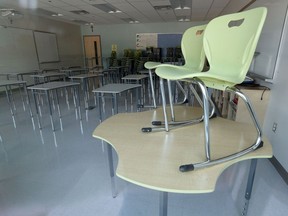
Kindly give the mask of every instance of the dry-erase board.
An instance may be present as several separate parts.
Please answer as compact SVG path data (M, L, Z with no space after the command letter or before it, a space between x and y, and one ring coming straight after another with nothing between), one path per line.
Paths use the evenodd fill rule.
M0 73L11 73L32 71L40 68L38 63L35 45L32 31L23 29L17 28L6 27L0 26Z
M43 63L56 62L60 61L58 52L57 39L56 34L52 33L44 32L34 31L34 35L37 52L39 63L41 64Z

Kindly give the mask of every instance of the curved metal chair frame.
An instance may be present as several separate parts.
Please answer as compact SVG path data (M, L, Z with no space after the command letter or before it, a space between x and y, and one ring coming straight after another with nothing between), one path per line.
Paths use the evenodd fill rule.
M181 42L181 47L185 62L184 66L180 66L169 64L162 64L158 62L149 62L145 63L145 67L149 69L149 75L152 76L151 70L161 67L169 68L169 70L173 70L180 71L184 70L187 71L194 71L192 70L202 71L205 63L205 54L203 48L203 33L205 29L206 25L202 25L189 28L184 33ZM163 110L164 114L164 122L160 121L153 121L152 124L157 127L148 127L142 128L142 132L147 132L169 130L169 125L171 126L170 129L178 128L179 126L183 126L198 123L203 121L203 116L197 119L182 121L175 121L173 98L172 94L171 81L167 78L168 91L170 104L171 114L171 120L169 123L168 120L166 110L166 105L165 90L162 78L160 76L160 84ZM177 85L184 96L183 102L176 104L182 104L187 102L188 96L184 89L178 80L175 80ZM198 94L192 85L188 85L200 104L203 104ZM155 108L157 104L154 102ZM212 109L213 114L214 109ZM152 93L153 95L153 88Z
M210 64L210 68L207 72L203 73L199 71L177 71L177 73L167 67L158 67L155 71L157 75L163 79L180 80L195 83L200 87L202 94L204 118L203 120L205 132L205 150L206 160L203 162L181 165L179 169L183 172L217 164L234 159L255 150L263 146L262 135L262 131L257 119L255 113L249 100L241 91L234 86L243 82L247 73L252 60L266 17L267 9L263 7L253 9L238 13L231 14L218 17L209 22L204 33L203 43L206 56ZM209 115L209 98L206 87L208 87L224 91L233 92L237 95L244 101L252 119L257 133L256 141L249 147L233 154L221 157L222 158L212 159L210 151Z

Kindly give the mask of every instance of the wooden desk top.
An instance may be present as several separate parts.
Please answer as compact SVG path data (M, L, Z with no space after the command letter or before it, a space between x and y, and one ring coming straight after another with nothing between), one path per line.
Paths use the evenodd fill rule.
M218 178L225 169L231 165L239 161L256 158L268 158L272 157L272 147L268 140L264 137L264 146L261 148L238 159L213 166L184 173L179 171L179 165L198 162L205 160L204 147L204 132L203 123L184 127L166 132L142 133L141 128L146 126L150 126L152 120L161 120L163 115L161 109L143 112L118 114L107 119L96 128L93 133L93 137L101 139L112 145L118 155L118 164L116 173L120 178L144 187L161 191L183 193L202 193L213 192ZM233 152L251 145L255 141L256 135L254 128L244 123L240 123L220 118L215 118L210 121L211 144L211 158L219 157ZM183 116L200 116L201 110L189 107L175 107L176 115L176 119L183 119Z

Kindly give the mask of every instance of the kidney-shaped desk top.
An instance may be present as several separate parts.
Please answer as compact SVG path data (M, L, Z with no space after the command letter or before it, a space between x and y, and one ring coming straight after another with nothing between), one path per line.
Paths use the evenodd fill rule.
M204 145L204 132L203 123L184 127L165 132L141 133L141 127L150 126L152 120L160 120L163 115L161 109L143 112L118 114L106 120L97 127L93 133L93 137L101 139L113 146L118 155L118 163L116 174L121 178L125 180L144 187L166 192L189 193L205 193L214 191L217 179L226 168L239 161L257 158L268 158L272 157L272 147L268 140L264 137L264 146L246 155L234 160L209 167L184 173L179 171L179 165L200 162L205 160ZM211 157L216 158L239 150L249 146L256 140L256 132L253 127L247 124L233 121L218 117L210 120L211 152ZM185 116L191 117L196 117L201 115L201 110L185 106L183 107L175 107L177 121Z

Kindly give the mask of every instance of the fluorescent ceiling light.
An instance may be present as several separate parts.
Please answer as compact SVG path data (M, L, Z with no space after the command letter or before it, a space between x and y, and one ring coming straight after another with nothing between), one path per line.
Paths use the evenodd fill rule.
M112 13L110 14L115 13L122 13L122 11L121 11L115 7L110 4L106 3L108 4L94 4L93 6L99 9L100 10L101 10L107 13Z
M185 6L183 7L179 6L173 9L176 10L183 10L190 9L190 7Z
M60 17L65 16L63 14L59 13L57 14L53 14L50 16L56 17Z

